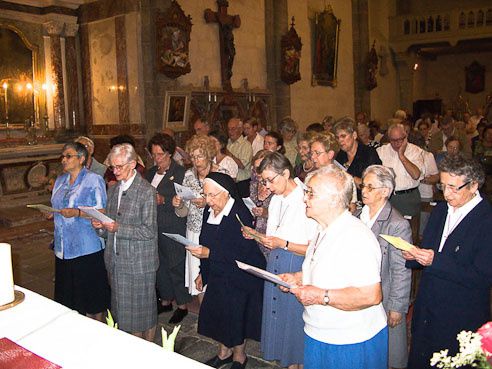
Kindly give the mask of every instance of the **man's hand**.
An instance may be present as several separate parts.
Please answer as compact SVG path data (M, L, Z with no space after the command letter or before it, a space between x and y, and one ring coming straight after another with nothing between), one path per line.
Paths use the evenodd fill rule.
M392 328L396 327L396 326L402 322L402 314L398 312L393 311L389 311L388 314L388 325Z

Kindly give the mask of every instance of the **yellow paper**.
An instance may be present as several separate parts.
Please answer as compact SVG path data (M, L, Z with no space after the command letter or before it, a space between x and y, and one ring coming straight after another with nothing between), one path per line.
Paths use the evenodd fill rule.
M415 246L406 241L399 237L392 236L383 234L378 235L381 237L398 249L405 251L410 252Z

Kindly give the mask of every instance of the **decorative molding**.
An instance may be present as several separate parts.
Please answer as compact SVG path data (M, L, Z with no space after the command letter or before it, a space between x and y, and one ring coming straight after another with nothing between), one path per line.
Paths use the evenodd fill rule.
M44 22L43 27L46 33L50 36L60 36L65 26L65 23L61 22L53 21L49 21L45 23Z
M50 6L41 7L32 5L20 4L12 2L0 1L0 10L7 10L38 15L55 14L66 15L70 16L77 17L77 10L69 7L57 6L50 5ZM37 0L36 3L40 3ZM80 4L75 6L78 7Z
M65 31L65 36L70 37L75 37L78 31L79 27L79 25L77 24L65 23L65 28L64 33Z

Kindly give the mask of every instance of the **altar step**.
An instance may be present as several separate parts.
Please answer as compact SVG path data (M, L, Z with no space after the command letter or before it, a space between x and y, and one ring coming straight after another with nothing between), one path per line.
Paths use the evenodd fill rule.
M4 227L9 228L40 222L45 220L45 219L40 211L28 208L25 206L16 206L18 207L4 208L0 208L0 226Z

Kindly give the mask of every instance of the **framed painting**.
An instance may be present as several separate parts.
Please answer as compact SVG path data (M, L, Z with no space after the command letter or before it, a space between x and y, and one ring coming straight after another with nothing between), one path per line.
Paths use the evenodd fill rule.
M163 121L163 128L170 128L176 132L185 131L188 129L188 120L190 105L191 93L181 92L166 92L165 100L164 104Z
M484 91L485 87L485 68L482 64L481 66L477 61L473 61L469 66L464 69L466 74L465 80L466 92L473 93L478 93Z
M189 46L191 29L192 25L190 15L186 16L179 4L173 0L170 7L164 12L158 12L156 20L156 30L157 64L157 71L164 74L168 77L173 79L190 72L191 68L189 57Z
M331 6L328 6L322 13L316 13L313 26L314 30L313 35L312 78L312 85L330 86L335 87L337 83L338 49L339 43L340 24L342 22L334 16Z

